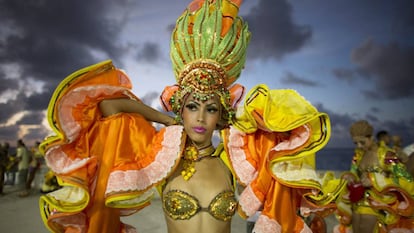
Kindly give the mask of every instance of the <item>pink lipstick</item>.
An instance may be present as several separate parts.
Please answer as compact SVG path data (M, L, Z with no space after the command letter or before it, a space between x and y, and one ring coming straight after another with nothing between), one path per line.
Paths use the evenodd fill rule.
M193 130L197 133L202 133L206 132L206 129L203 127L193 127Z

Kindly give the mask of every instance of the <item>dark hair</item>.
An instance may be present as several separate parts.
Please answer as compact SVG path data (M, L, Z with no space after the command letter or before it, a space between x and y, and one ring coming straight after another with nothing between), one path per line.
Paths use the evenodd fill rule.
M22 139L19 139L17 142L18 145L25 146L25 145Z
M383 130L379 131L376 135L376 139L379 141L381 140L385 137L389 135L387 131Z

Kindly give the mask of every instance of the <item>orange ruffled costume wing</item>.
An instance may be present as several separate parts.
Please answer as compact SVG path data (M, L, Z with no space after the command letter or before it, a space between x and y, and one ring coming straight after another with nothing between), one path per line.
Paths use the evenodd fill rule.
M75 72L62 81L55 91L48 108L48 119L51 127L56 134L46 139L40 146L45 155L46 162L56 175L62 188L40 197L40 211L46 226L51 232L86 232L91 233L114 232L136 232L133 227L123 224L120 220L120 216L129 215L148 205L153 195L153 187L163 181L179 160L183 140L181 126L172 126L164 128L157 132L150 122L146 121L141 115L133 113L122 113L102 118L98 106L101 100L109 98L130 98L140 101L130 92L131 86L130 81L126 74L113 66L112 62L108 60L85 68Z
M277 233L313 232L303 221L303 217L317 212L322 216L332 213L335 208L334 199L345 186L344 181L335 178L334 173L328 173L322 178L315 172L315 153L326 144L330 136L330 124L328 115L319 112L301 96L293 90L269 90L267 86L262 84L253 88L246 97L242 108L238 109L234 126L224 133L228 154L238 181L246 186L240 197L239 204L239 213L243 216L252 216L261 209L261 214L255 224L255 232L268 233ZM297 215L299 211L302 216Z

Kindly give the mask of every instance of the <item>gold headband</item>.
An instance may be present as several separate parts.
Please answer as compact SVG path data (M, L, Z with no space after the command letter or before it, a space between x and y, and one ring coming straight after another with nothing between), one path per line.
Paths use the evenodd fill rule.
M183 70L180 74L178 80L178 85L183 89L190 88L194 91L204 94L210 94L218 90L224 90L226 87L225 82L225 78L226 74L224 69L218 63L211 60L205 59L192 62L186 65Z

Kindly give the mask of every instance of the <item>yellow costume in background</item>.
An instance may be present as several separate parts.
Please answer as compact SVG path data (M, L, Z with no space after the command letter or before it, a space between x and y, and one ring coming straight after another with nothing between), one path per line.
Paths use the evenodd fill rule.
M394 151L384 144L380 142L377 153L379 166L369 168L368 177L373 187L365 188L360 188L352 187L352 184L356 184L360 182L359 174L362 172L359 169L359 163L364 155L362 150L356 149L350 172L344 173L343 177L349 182L348 189L344 189L344 191L337 200L338 206L337 214L339 222L339 225L335 227L335 233L345 233L351 230L352 211L360 214L375 215L378 221L375 232L381 233L390 232L410 232L414 227L414 184L412 176L406 171L404 165L399 161Z

